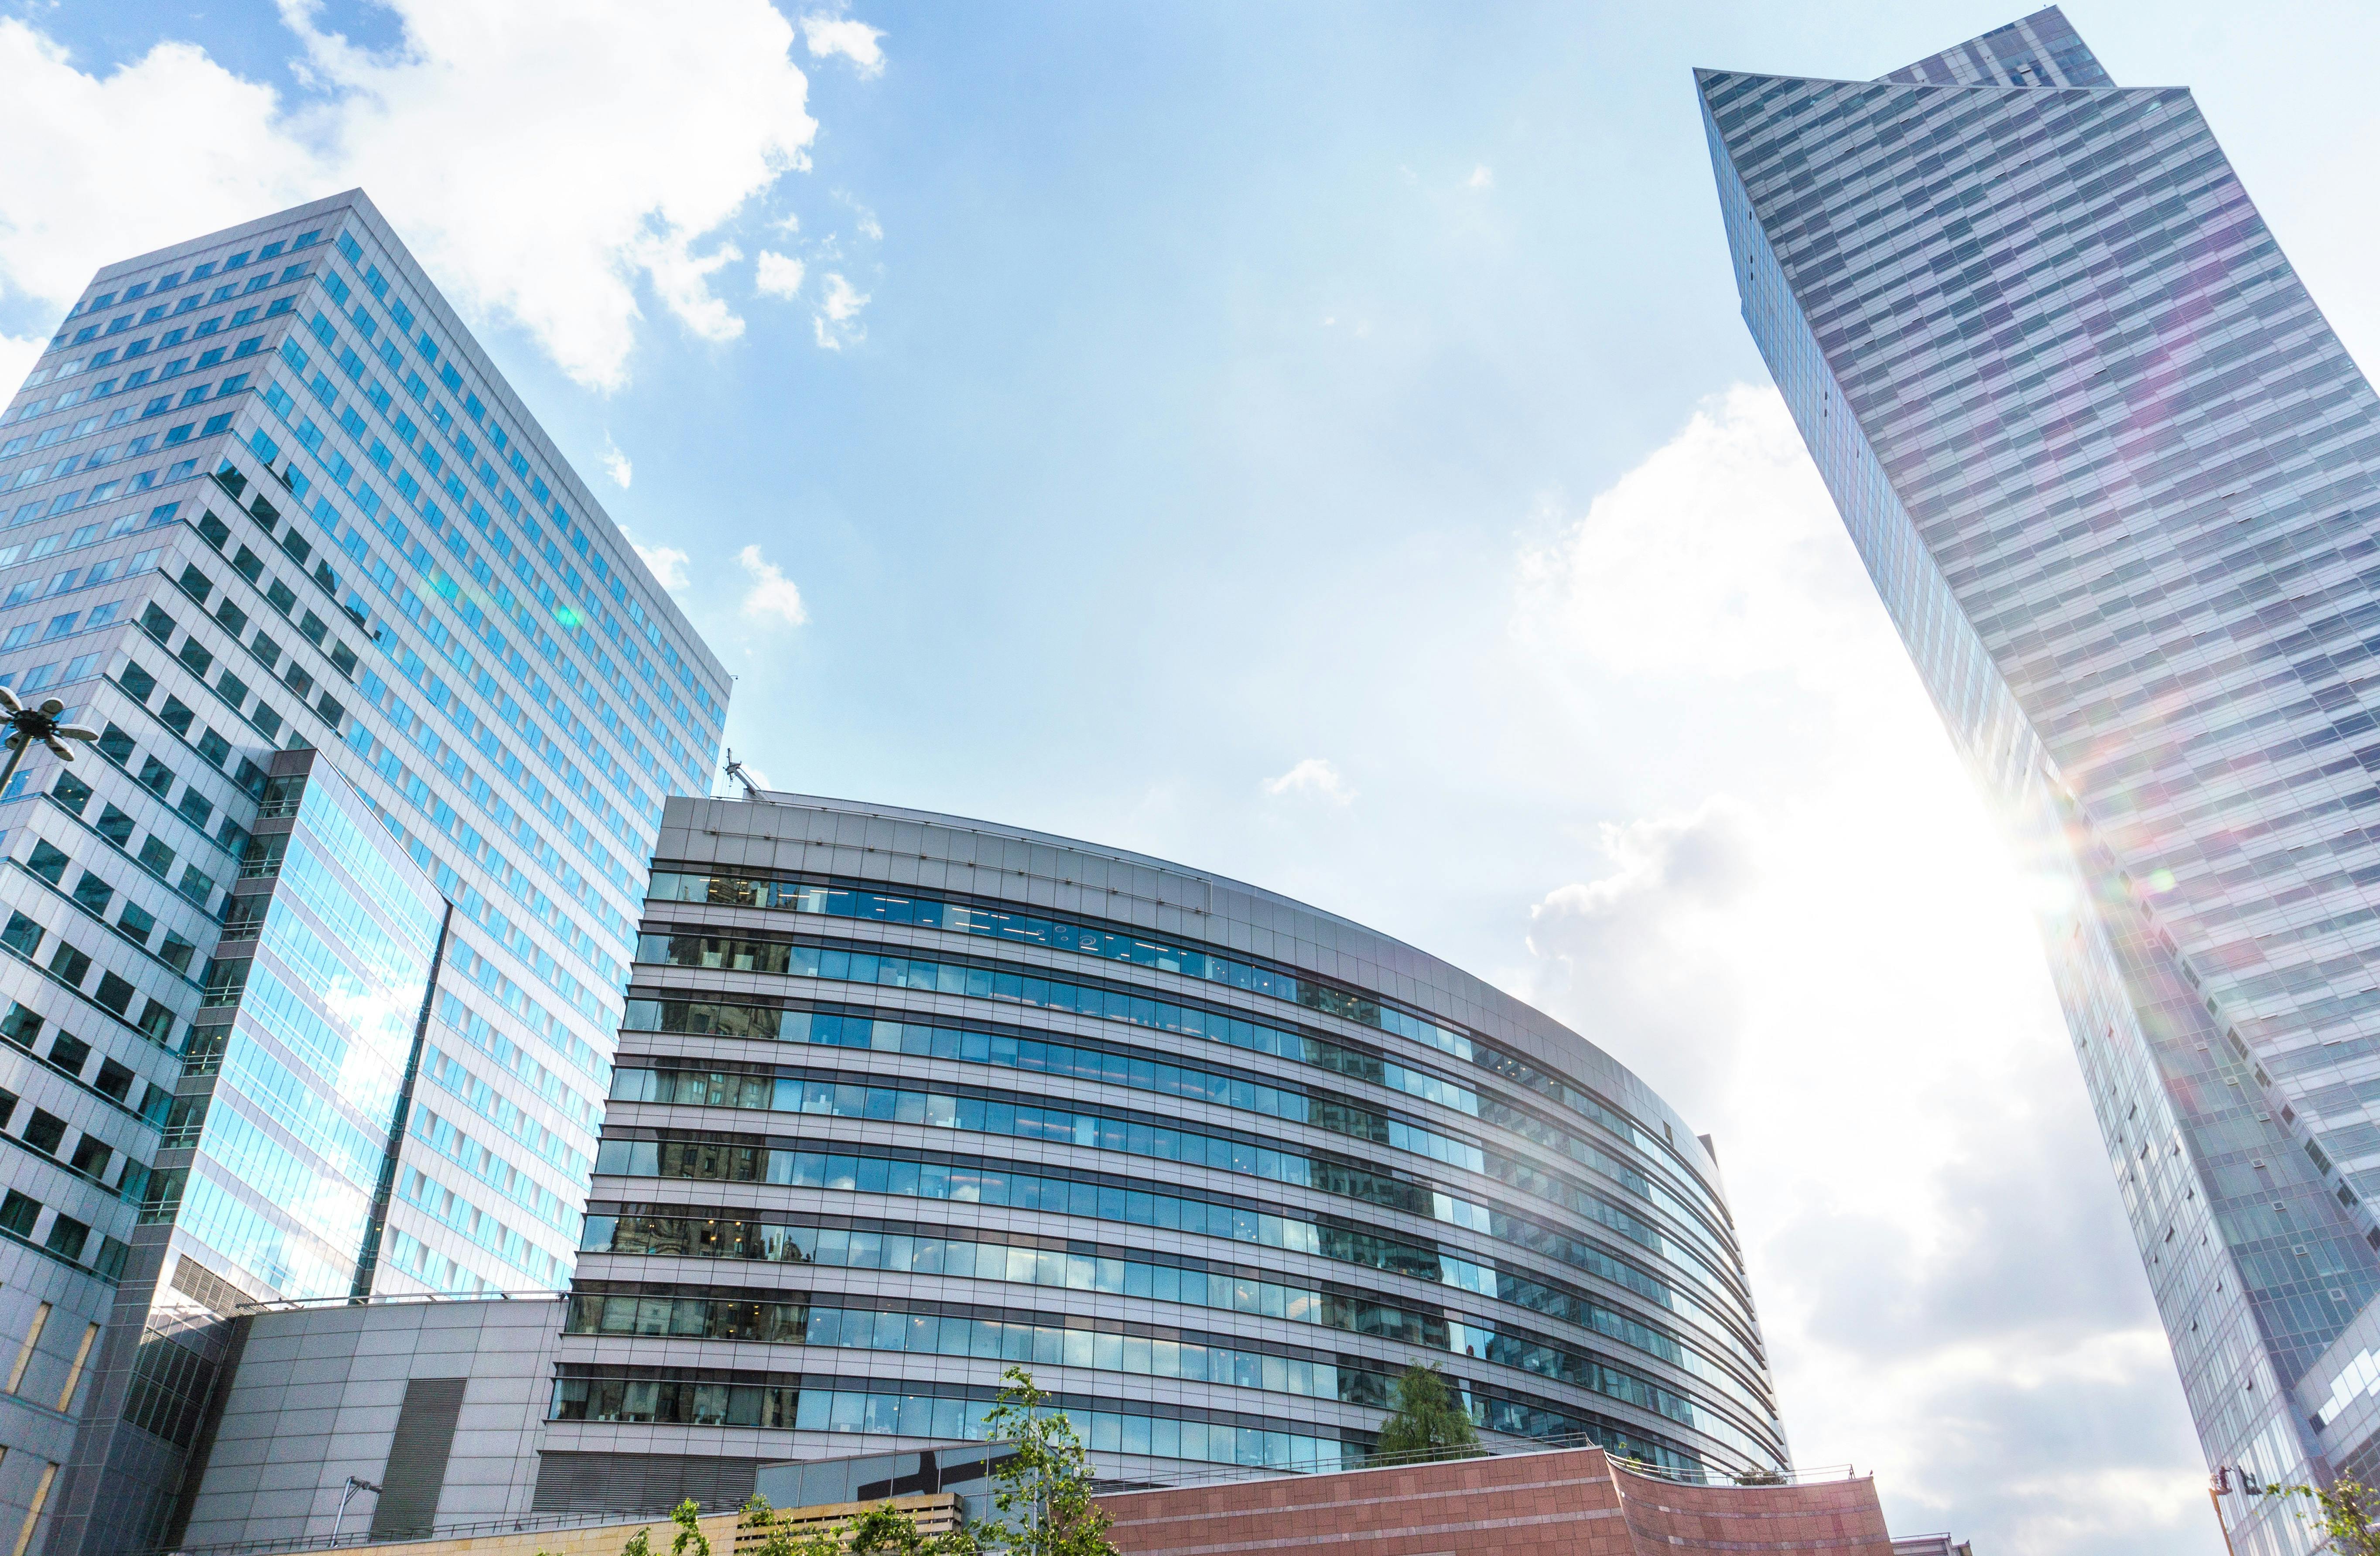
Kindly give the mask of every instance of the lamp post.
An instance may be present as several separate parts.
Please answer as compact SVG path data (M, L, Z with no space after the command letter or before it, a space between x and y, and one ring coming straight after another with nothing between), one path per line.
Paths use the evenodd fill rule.
M381 1486L350 1474L346 1480L335 1517L332 1543L335 1547L341 1537L345 1514L351 1498L358 1489L379 1495L382 1491Z
M61 724L64 704L54 696L34 706L24 705L9 688L0 686L0 726L6 729L5 742L9 754L4 766L0 766L0 794L4 794L28 750L37 741L62 762L71 763L75 758L74 745L95 742L98 733L86 728Z

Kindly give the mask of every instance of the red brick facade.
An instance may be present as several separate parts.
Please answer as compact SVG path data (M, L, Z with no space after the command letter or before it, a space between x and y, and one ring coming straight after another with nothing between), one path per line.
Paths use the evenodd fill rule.
M1321 1550L1357 1556L1681 1556L1703 1553L1852 1556L1891 1556L1891 1543L1871 1478L1772 1487L1686 1487L1628 1473L1594 1448L1116 1494L1099 1500L1115 1521L1111 1538L1125 1556L1214 1556Z

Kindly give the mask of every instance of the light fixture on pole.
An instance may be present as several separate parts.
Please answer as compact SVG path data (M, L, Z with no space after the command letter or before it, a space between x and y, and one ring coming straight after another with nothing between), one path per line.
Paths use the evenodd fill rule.
M86 728L60 723L66 706L56 697L45 699L37 706L27 706L9 688L0 686L0 726L6 730L5 743L9 753L4 766L0 766L0 794L4 794L28 750L38 742L62 762L72 763L77 744L89 745L99 738L97 733Z
M334 1520L332 1543L334 1547L339 1543L343 1531L344 1518L351 1499L358 1490L372 1492L375 1496L382 1494L382 1487L350 1474L346 1478Z

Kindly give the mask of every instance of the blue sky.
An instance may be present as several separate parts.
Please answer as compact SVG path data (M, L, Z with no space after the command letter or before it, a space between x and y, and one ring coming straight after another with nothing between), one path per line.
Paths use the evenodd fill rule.
M22 5L0 9L0 375L12 378L95 264L359 181L382 203L738 676L729 742L777 787L987 815L1157 852L1271 886L1393 932L1542 1004L1632 1065L1713 1132L1731 1176L1799 1458L1874 1468L1900 1528L1956 1527L1990 1551L2214 1552L2202 1468L2046 987L2016 877L1873 601L1737 318L1688 71L1695 64L1869 77L2011 18L2016 7L1971 5L769 6L586 1ZM2068 14L2122 83L2189 83L2350 347L2380 344L2367 193L2379 130L2363 76L2380 20L2348 7L2076 3Z

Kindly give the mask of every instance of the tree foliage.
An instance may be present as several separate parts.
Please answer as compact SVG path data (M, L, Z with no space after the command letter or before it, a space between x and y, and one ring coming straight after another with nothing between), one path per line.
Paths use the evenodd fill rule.
M2301 1485L2285 1488L2274 1486L2267 1490L2305 1499L2311 1505L2299 1511L2299 1517L2328 1540L2329 1549L2338 1556L2380 1556L2380 1491L2353 1480L2340 1480L2326 1488Z
M1468 1413L1440 1373L1433 1367L1410 1365L1392 1386L1392 1413L1383 1424L1374 1453L1394 1464L1474 1456L1479 1453L1476 1429Z
M1111 1519L1094 1501L1095 1485L1087 1453L1065 1414L1049 1406L1049 1398L1023 1368L1010 1367L1002 1375L1003 1387L985 1422L986 1438L1009 1449L992 1469L994 1518L978 1522L968 1533L979 1548L996 1549L1020 1556L1118 1556L1106 1533Z

